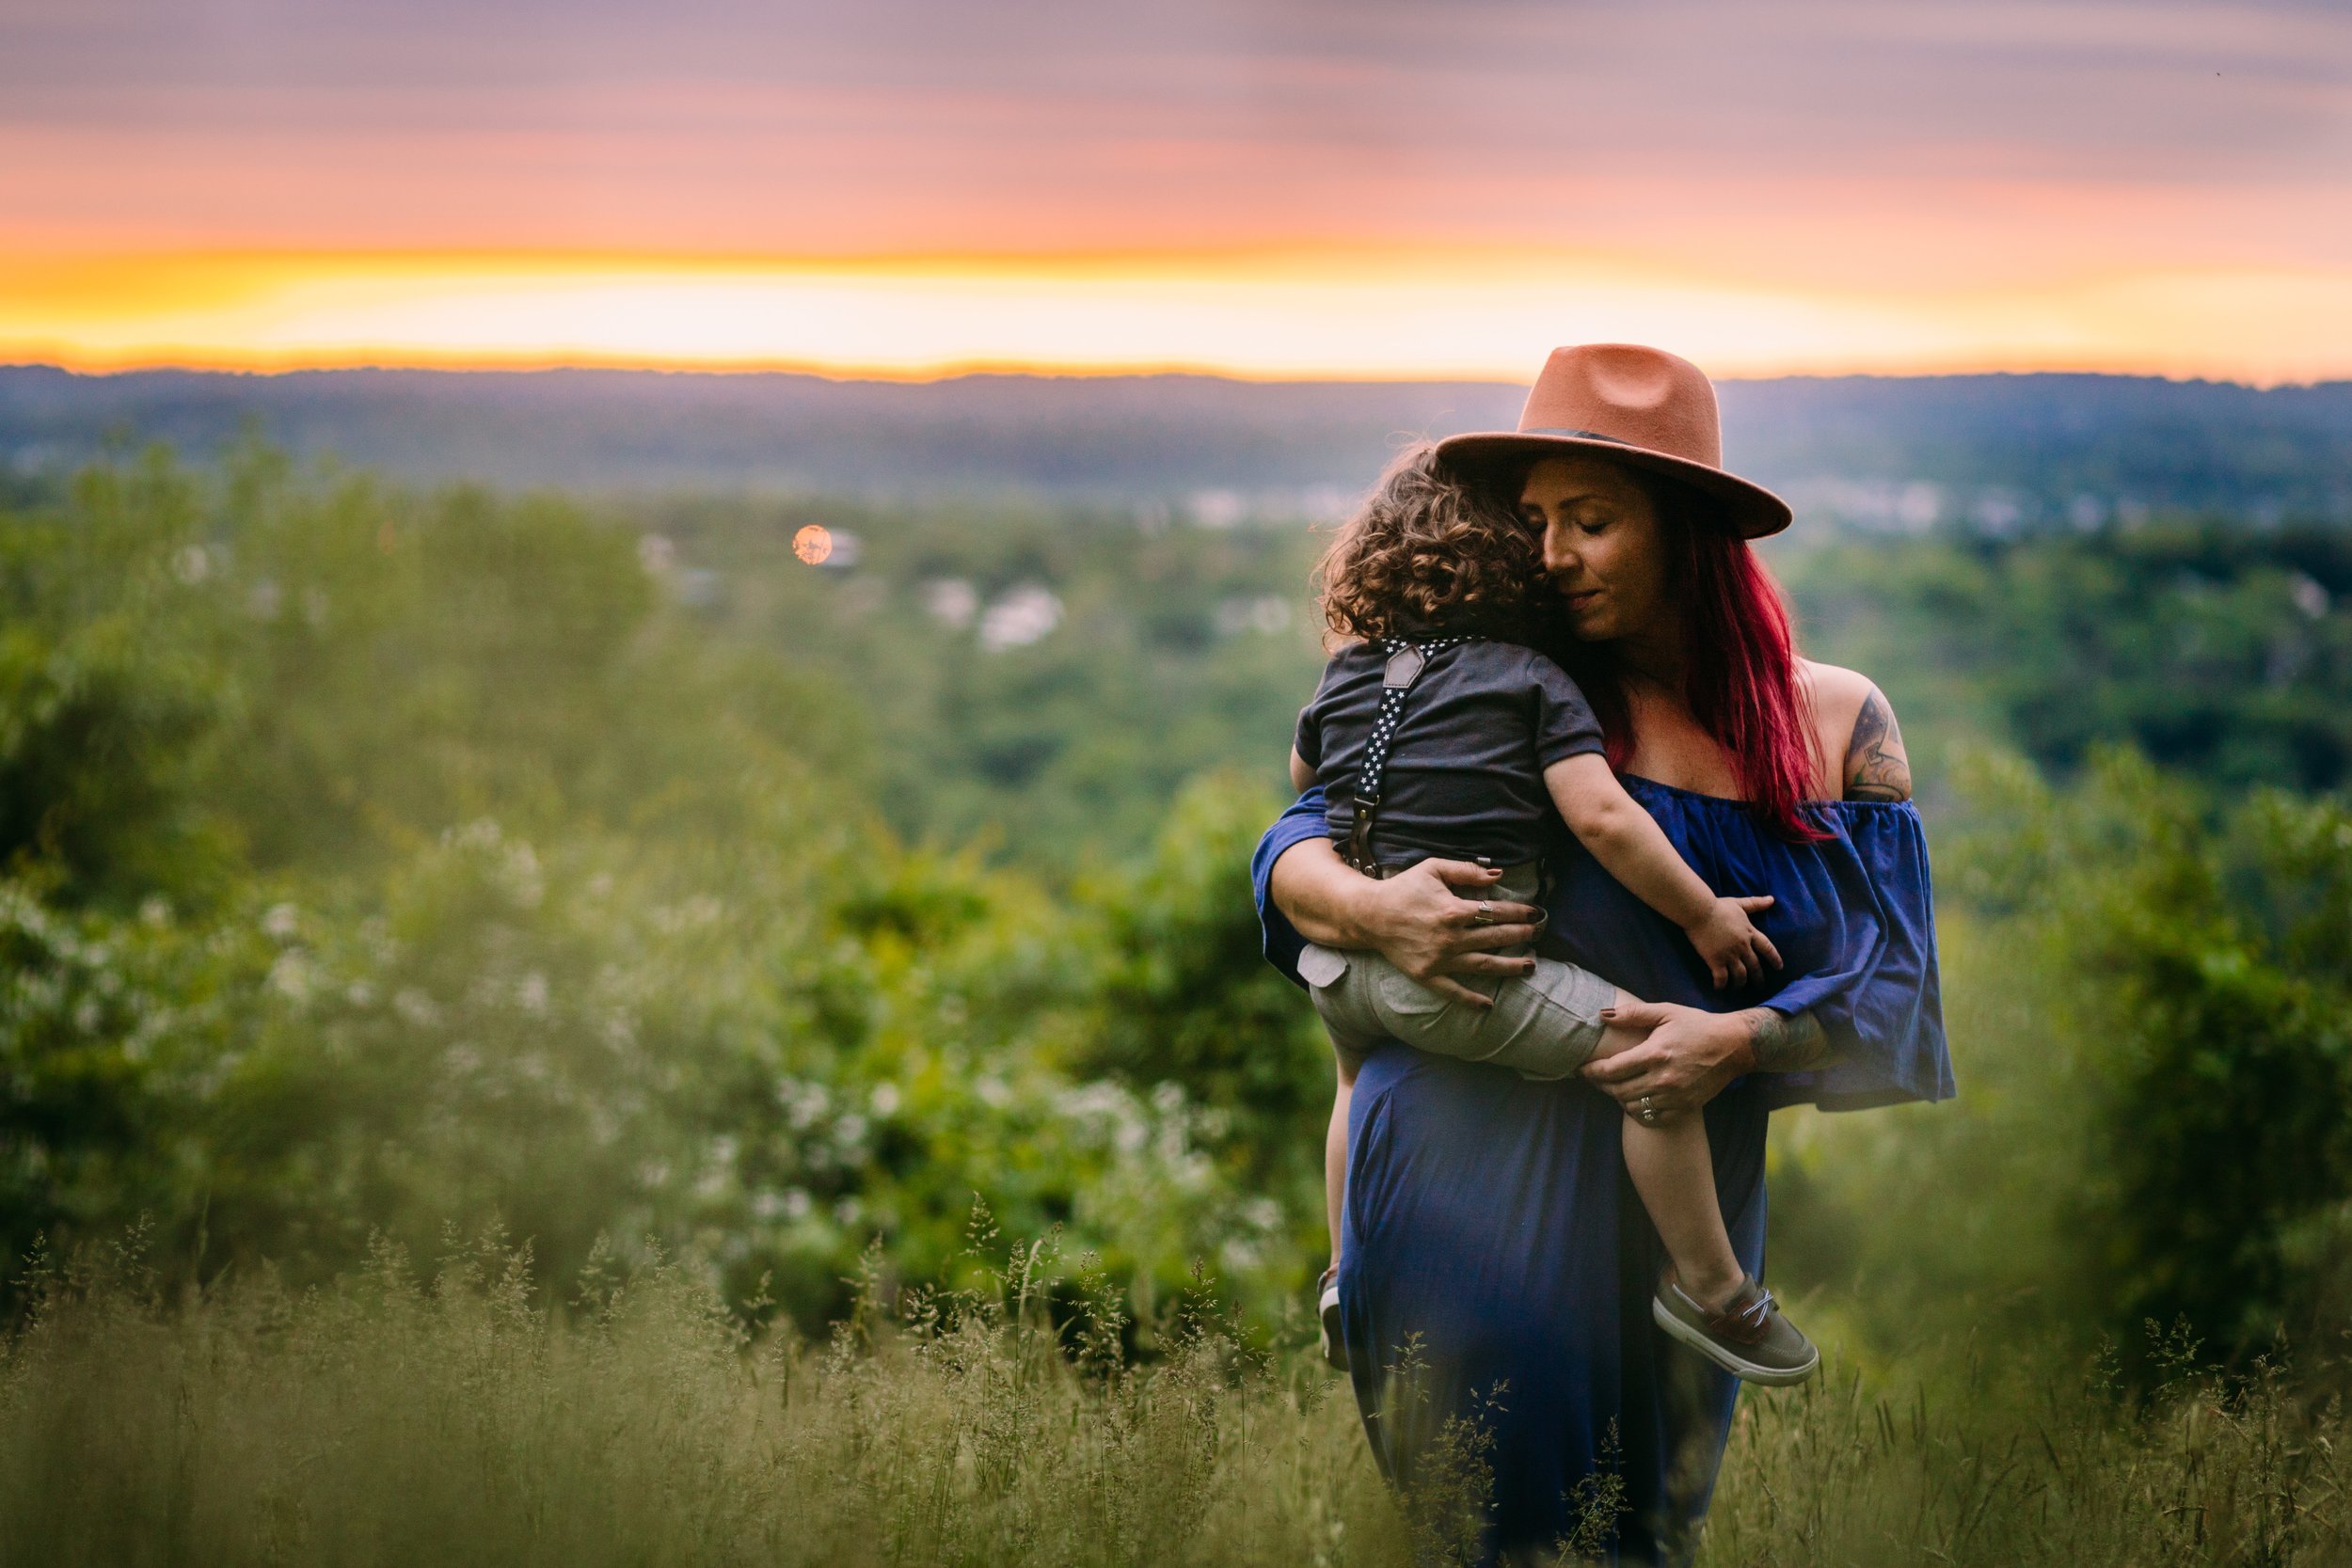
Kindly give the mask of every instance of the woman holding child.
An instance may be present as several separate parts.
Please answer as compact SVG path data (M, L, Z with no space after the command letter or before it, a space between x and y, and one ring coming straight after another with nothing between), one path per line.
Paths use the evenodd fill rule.
M1695 366L1650 348L1595 344L1553 354L1515 432L1458 437L1403 455L1334 546L1323 570L1326 619L1346 640L1302 718L1291 766L1303 796L1263 840L1253 867L1270 958L1310 989L1340 1056L1329 1150L1335 1263L1321 1302L1384 1468L1409 1496L1474 1451L1492 1474L1484 1550L1507 1560L1610 1537L1627 1560L1679 1561L1694 1545L1740 1379L1788 1384L1811 1374L1819 1355L1761 1286L1766 1115L1792 1102L1844 1109L1948 1096L1925 848L1894 717L1866 677L1798 658L1779 594L1746 542L1787 526L1787 506L1722 468L1714 392Z

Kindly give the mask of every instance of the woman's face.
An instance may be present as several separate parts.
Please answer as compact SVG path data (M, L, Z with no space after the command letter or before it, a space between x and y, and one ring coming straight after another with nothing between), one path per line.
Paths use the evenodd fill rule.
M1561 594L1571 631L1579 641L1614 641L1652 627L1666 595L1668 566L1662 529L1651 496L1620 466L1602 457L1578 455L1541 459L1527 472L1519 500L1522 517L1540 533L1545 569Z

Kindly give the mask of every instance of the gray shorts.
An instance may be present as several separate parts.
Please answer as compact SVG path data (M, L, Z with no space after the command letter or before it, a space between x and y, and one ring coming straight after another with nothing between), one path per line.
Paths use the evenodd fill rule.
M1530 1079L1561 1079L1577 1072L1594 1056L1605 1027L1598 1013L1615 1004L1618 987L1581 967L1539 957L1533 975L1525 979L1462 978L1464 986L1494 1000L1492 1008L1479 1009L1415 982L1377 953L1336 950L1310 944L1297 966L1337 1050L1355 1058L1387 1037L1436 1054L1510 1067ZM1514 867L1486 897L1534 903L1537 879L1533 867ZM1526 956L1530 948L1503 949L1504 956Z

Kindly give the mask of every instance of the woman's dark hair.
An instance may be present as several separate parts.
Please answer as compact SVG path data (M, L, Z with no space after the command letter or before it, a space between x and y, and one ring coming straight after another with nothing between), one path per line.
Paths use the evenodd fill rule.
M1546 591L1539 545L1513 504L1505 504L1491 487L1466 483L1438 462L1434 446L1421 442L1399 453L1326 552L1314 573L1326 626L1340 637L1371 640L1437 631L1471 632L1508 641L1522 640L1532 632L1532 603Z
M1742 795L1757 816L1787 839L1804 843L1828 836L1808 805L1816 763L1810 707L1797 679L1798 658L1793 628L1778 586L1752 546L1708 516L1709 500L1689 487L1629 465L1627 470L1652 499L1669 558L1668 590L1683 608L1689 637L1686 698L1695 721L1726 752ZM1540 645L1578 681L1600 721L1609 762L1621 772L1629 762L1632 749L1630 718L1613 645L1577 641L1555 621ZM1512 481L1514 497L1523 485L1523 472Z

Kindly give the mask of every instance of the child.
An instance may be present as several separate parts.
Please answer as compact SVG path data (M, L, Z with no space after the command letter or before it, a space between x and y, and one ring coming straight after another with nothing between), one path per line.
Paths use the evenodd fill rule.
M1505 870L1487 898L1538 904L1548 810L1554 809L1603 868L1687 933L1718 985L1756 976L1780 958L1749 918L1772 900L1716 896L1609 768L1598 723L1577 685L1552 661L1520 643L1543 579L1537 542L1527 525L1484 495L1447 477L1425 448L1401 457L1328 551L1320 572L1324 615L1333 631L1357 640L1331 657L1313 699L1301 714L1290 767L1295 787L1325 786L1329 834L1358 869L1382 877L1428 857L1481 861ZM1508 1066L1529 1079L1561 1079L1638 1042L1639 1034L1608 1026L1603 1011L1633 1001L1606 978L1540 956L1529 978L1469 982L1494 1004L1482 1010L1416 983L1377 954L1308 947L1298 966L1336 1049L1339 1086L1327 1141L1327 1197L1335 1258L1318 1286L1327 1357L1341 1365L1337 1284L1348 1094L1365 1052L1385 1037L1439 1054ZM1681 1338L1745 1380L1786 1385L1811 1375L1819 1354L1737 1262L1719 1209L1702 1115L1628 1117L1622 1144L1630 1177L1673 1260L1674 1277L1660 1284L1656 1314ZM1749 1321L1735 1338L1707 1327L1710 1318L1735 1308Z

